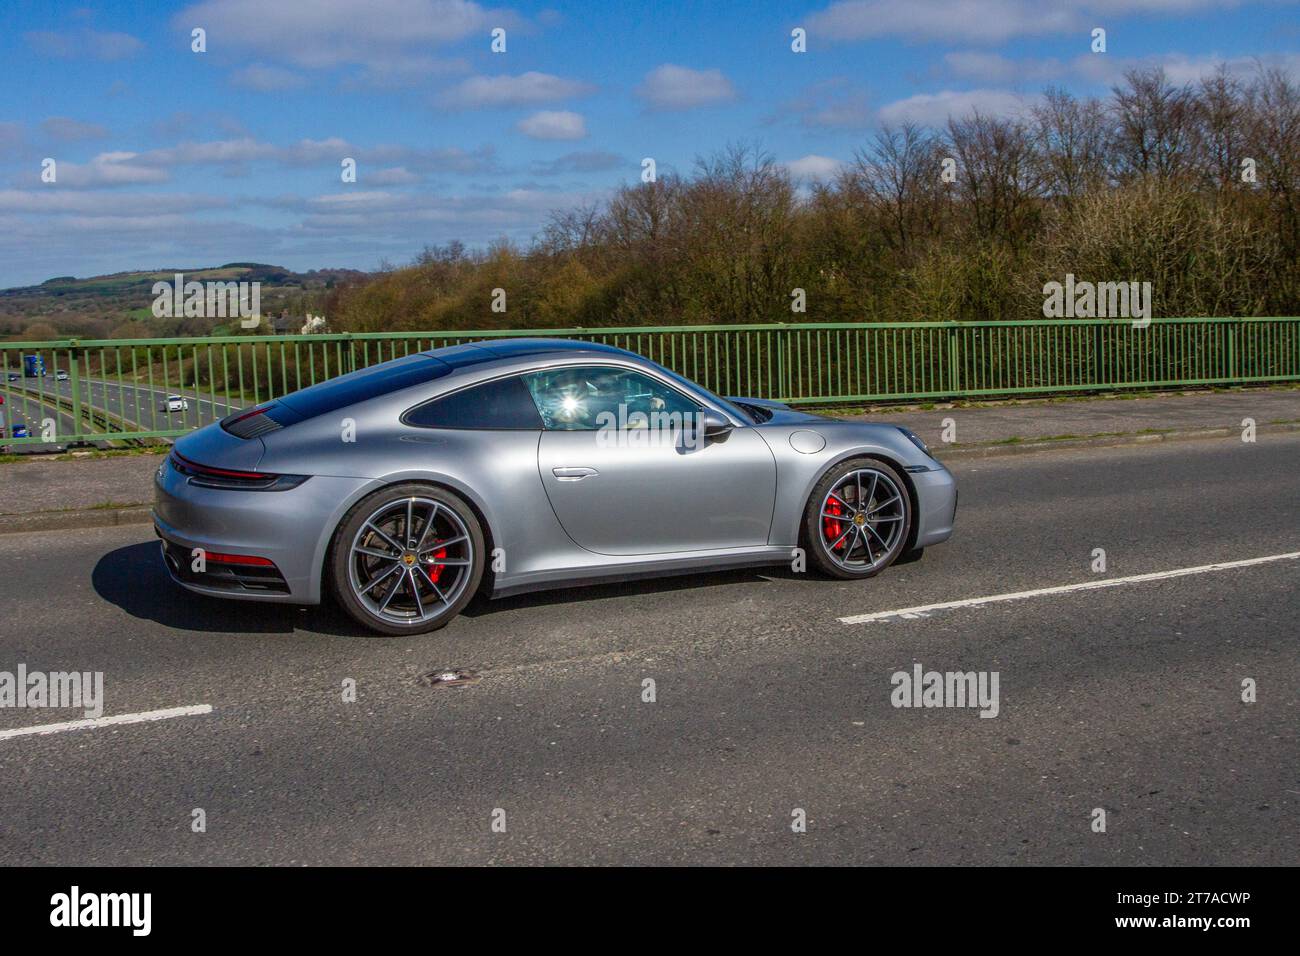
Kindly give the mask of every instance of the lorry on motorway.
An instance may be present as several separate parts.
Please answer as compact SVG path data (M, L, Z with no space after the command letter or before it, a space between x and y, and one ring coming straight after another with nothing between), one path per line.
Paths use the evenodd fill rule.
M26 355L22 357L24 373L25 377L46 377L46 371L44 361L42 356L38 354Z

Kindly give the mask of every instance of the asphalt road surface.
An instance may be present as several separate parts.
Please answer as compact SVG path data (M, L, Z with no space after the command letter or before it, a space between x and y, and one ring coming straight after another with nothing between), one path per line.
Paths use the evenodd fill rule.
M209 704L208 714L5 740L3 730L78 718L81 712L0 709L0 857L10 864L293 863L1295 864L1300 843L1299 560L1275 557L1300 550L1300 436L1269 435L1254 445L1223 441L1036 454L956 464L962 499L956 539L870 582L842 583L780 569L573 590L477 604L442 632L406 640L364 636L336 611L230 603L190 596L168 583L147 526L0 538L4 588L0 669L104 671L107 716ZM982 719L974 708L894 708L893 673L923 669L999 673L998 716ZM841 623L846 616L1254 558L1276 558L1251 565L860 624ZM481 679L465 687L423 687L418 676L447 667L471 668ZM1106 572L1091 571L1095 548L1106 550ZM342 701L344 681L356 681L357 702ZM1256 701L1242 701L1245 680L1256 682ZM204 811L206 832L194 832L195 809Z

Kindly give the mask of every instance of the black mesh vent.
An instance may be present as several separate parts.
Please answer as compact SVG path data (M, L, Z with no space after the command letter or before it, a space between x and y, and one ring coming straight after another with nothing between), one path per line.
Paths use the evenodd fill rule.
M259 412L250 416L232 416L222 422L223 428L229 433L243 439L251 439L283 427L263 412Z

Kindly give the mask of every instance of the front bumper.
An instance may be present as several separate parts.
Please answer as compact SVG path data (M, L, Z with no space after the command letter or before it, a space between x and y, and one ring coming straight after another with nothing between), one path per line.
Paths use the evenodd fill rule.
M189 479L164 461L155 474L155 503L152 512L156 533L162 540L162 558L174 580L191 591L219 597L298 604L318 604L321 599L321 569L331 537L343 513L370 483L368 479L314 476L297 487L282 491L224 490L190 484ZM275 571L208 560L204 571L195 572L191 557L196 548L215 554L254 556L271 561Z
M912 481L916 490L918 503L916 547L924 547L945 541L953 534L958 495L955 479L941 464L935 462L935 467L925 472L909 472L908 476Z

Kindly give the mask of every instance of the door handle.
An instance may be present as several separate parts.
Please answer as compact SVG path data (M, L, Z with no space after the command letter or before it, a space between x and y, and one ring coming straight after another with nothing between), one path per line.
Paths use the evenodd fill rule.
M557 467L552 469L553 474L559 481L578 481L590 476L595 476L599 474L596 469L588 467Z

